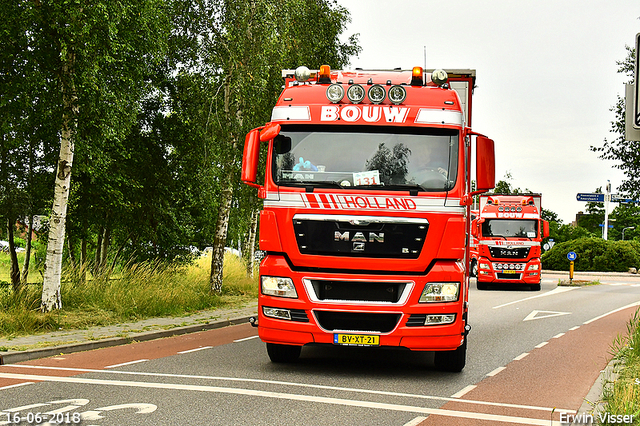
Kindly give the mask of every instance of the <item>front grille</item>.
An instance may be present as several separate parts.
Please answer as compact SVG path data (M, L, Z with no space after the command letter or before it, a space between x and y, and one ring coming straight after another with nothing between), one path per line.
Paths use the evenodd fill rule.
M289 309L290 313L291 321L300 322L309 322L309 319L305 310L293 309Z
M358 331L367 332L381 332L383 333L392 331L400 320L401 314L381 313L360 313L346 312L324 311L314 311L315 316L320 326L324 329L329 331L338 330Z
M530 247L518 247L514 248L498 247L488 247L492 257L496 258L523 259L528 257L530 251Z
M301 254L359 257L388 258L417 259L423 247L428 232L428 222L422 218L395 218L368 216L321 215L296 215L293 219L293 226L298 247Z
M518 273L514 274L508 273L496 273L496 275L497 279L514 280L520 280L522 276L522 274Z
M346 281L338 281L310 280L314 291L318 300L341 300L371 302L385 302L396 303L399 301L407 283L358 282Z

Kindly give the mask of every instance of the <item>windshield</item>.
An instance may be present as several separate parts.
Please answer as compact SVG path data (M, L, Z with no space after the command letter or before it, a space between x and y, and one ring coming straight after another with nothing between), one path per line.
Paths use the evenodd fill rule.
M273 175L277 185L304 185L346 187L358 187L368 189L379 189L384 186L388 189L401 189L414 188L431 191L443 191L452 189L456 184L458 165L458 134L457 130L385 127L341 126L284 126L275 140Z
M482 235L486 237L503 237L508 238L512 237L521 238L535 238L537 235L538 225L537 227L538 221L534 220L516 220L494 219L487 219L482 224Z

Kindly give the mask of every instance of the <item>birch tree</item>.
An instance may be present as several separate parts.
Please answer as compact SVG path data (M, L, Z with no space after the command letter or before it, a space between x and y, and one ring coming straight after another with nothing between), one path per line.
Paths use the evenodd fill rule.
M37 27L34 33L34 48L42 52L42 67L51 73L59 91L48 95L59 96L60 152L56 167L54 199L50 217L50 227L41 308L45 312L61 308L60 285L67 210L75 148L79 144L98 150L102 142L116 143L124 137L135 120L139 103L149 84L147 79L150 69L158 63L168 36L165 0L104 0L100 1L74 0L63 2L51 0L34 2L32 6L36 12Z

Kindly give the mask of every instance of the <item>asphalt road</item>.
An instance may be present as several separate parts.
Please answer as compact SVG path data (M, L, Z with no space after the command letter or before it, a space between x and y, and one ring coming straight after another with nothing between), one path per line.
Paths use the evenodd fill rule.
M546 274L540 292L514 288L471 289L470 321L472 328L469 338L467 365L462 373L444 373L433 369L433 354L369 348L304 347L299 363L285 365L271 364L254 328L246 324L175 337L0 366L0 425L11 424L19 416L22 424L46 424L37 414L58 424L107 425L396 425L484 425L507 424L548 425L563 413L575 413L610 357L610 345L618 334L626 332L626 326L640 303L640 277L600 276L601 285L581 287L557 287L559 276Z

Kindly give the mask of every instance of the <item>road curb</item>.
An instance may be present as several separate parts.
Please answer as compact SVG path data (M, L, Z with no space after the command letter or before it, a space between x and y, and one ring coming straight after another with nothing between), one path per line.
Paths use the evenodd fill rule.
M125 337L107 338L88 342L84 342L20 351L10 351L6 353L0 354L0 365L14 364L20 362L60 355L128 344L130 343L146 341L204 331L221 328L233 325L248 323L251 315L206 323L177 327L166 330L160 330L137 333L133 333L129 336Z

